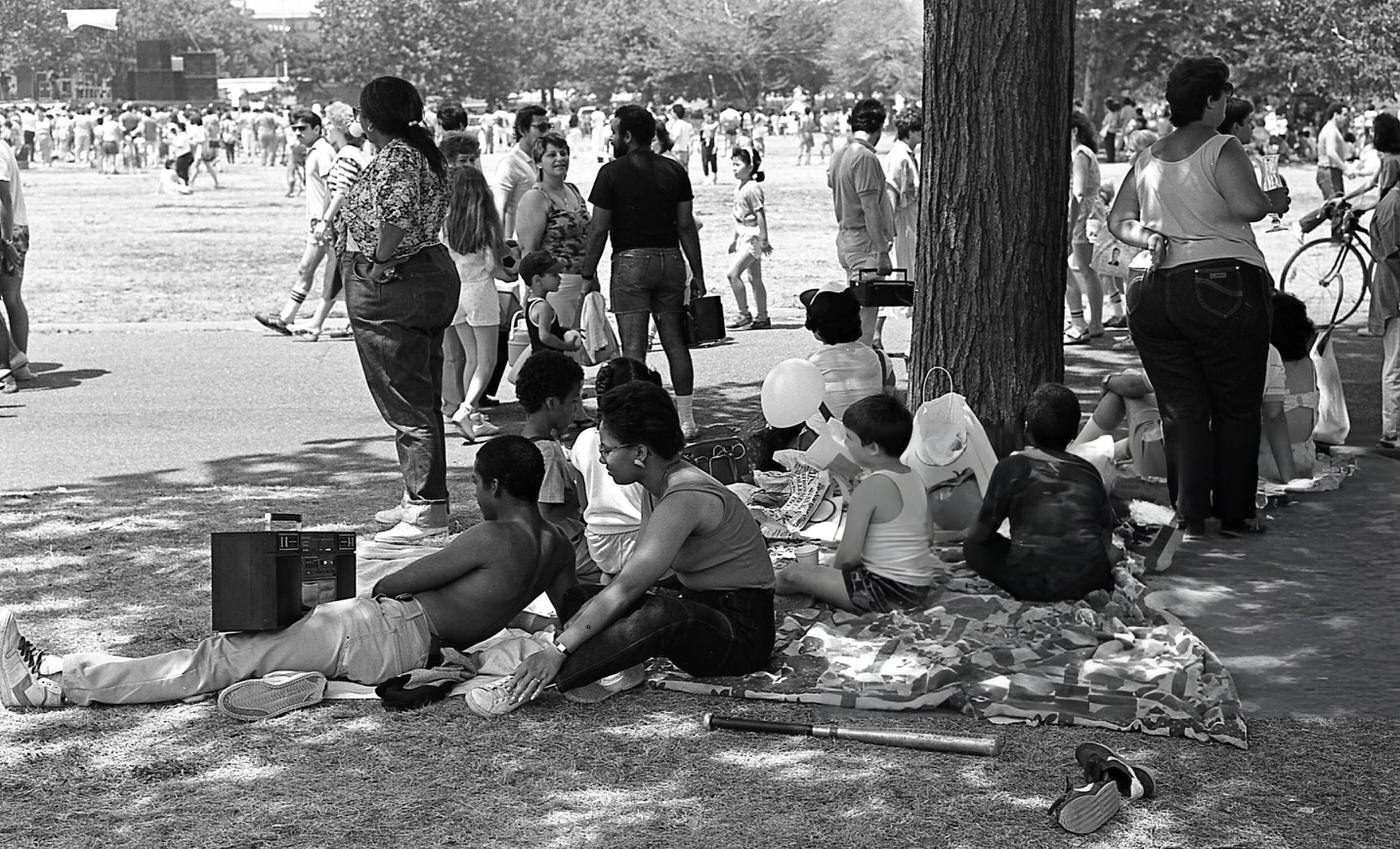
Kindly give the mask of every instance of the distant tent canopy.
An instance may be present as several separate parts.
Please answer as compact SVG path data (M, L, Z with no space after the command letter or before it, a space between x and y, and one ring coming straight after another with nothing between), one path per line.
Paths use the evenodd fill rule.
M85 9L83 10L64 10L70 31L86 26L112 31L117 31L116 19L119 9Z

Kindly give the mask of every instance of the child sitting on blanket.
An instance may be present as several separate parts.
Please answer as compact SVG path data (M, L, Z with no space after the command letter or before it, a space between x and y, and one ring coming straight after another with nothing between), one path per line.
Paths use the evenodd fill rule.
M1111 543L1115 519L1100 474L1091 463L1064 450L1074 437L1080 418L1080 404L1073 392L1061 384L1044 384L1036 390L1025 410L1025 425L1031 446L1000 461L995 467L979 514L963 547L968 566L1019 600L1045 602L1081 599L1094 590L1113 588L1112 565L1119 552ZM1010 539L998 533L1003 521L1010 521Z
M541 515L563 531L575 548L578 578L581 583L599 584L597 568L589 556L582 517L586 497L576 471L569 462L567 449L556 438L555 433L568 427L578 413L583 379L583 370L573 359L558 352L545 350L531 355L522 366L516 384L517 396L527 415L520 435L532 441L545 460L545 472L538 499Z
M927 497L921 476L899 461L911 438L914 420L910 412L895 398L879 393L853 403L843 414L842 423L847 432L846 447L853 461L872 472L855 488L847 515L844 534L835 555L835 569L824 566L789 566L777 572L777 592L786 594L809 593L820 600L854 613L887 612L893 609L923 609L935 577L936 561L930 549L931 535Z

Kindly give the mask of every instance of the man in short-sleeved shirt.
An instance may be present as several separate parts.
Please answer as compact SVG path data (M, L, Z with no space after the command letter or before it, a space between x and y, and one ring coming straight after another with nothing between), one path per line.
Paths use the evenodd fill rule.
M690 265L693 292L703 294L705 288L698 233L692 213L693 193L687 171L673 160L653 153L649 147L655 134L655 118L642 107L630 105L619 108L613 119L614 159L600 168L589 198L594 208L582 271L588 291L597 290L596 271L605 243L611 238L613 252L609 294L625 356L645 362L650 321L654 319L668 362L683 430L688 439L698 431L691 408L694 381L693 366L684 331L686 262Z
M1346 162L1344 152L1344 132L1350 121L1350 112L1343 103L1331 103L1324 114L1324 124L1318 135L1318 168L1316 181L1324 200L1345 192L1344 177Z
M313 286L319 268L327 253L327 245L315 236L317 227L330 203L331 194L328 181L336 163L336 150L323 135L321 117L309 109L299 109L293 113L291 126L296 135L298 144L307 149L305 166L307 223L303 255L298 265L297 278L280 313L275 316L265 313L255 313L253 318L266 327L285 335L292 335L290 327Z
M883 165L875 150L881 136L886 116L885 108L878 100L868 99L860 102L852 110L849 120L853 132L851 142L832 155L828 168L828 184L831 189L838 230L836 246L839 261L846 274L848 282L858 282L860 269L876 269L881 276L891 271L890 253L894 230L894 214L886 192ZM878 307L862 308L862 341L869 345L878 343L877 325Z
M17 391L16 380L26 380L32 378L26 353L28 341L28 311L19 296L29 242L29 229L17 158L13 148L0 139L0 291L5 292L7 310L0 312L0 390L7 393ZM7 326L5 318L7 312L14 323L13 327Z
M502 221L503 231L509 238L515 234L515 218L520 200L537 181L537 171L535 163L535 152L541 138L550 128L546 110L538 106L527 106L517 112L515 118L515 132L517 141L504 160L498 164L492 182L492 192Z

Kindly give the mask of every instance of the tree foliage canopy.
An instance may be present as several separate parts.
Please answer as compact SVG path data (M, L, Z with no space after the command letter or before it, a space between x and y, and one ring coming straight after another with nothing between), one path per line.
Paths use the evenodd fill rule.
M1076 70L1087 109L1097 111L1103 94L1124 90L1160 93L1170 66L1184 55L1218 55L1230 65L1236 87L1254 96L1321 94L1348 99L1396 99L1400 76L1400 3L1395 0L1078 0L1076 28Z

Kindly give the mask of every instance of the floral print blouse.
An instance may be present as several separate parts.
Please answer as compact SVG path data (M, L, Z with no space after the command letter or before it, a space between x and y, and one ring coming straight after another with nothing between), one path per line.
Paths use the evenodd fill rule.
M542 183L535 186L544 193L549 202L545 232L542 237L541 248L548 251L558 260L566 264L564 273L577 274L581 272L586 248L585 242L590 219L586 203L578 189L571 183L565 183L566 190L572 193L576 201L576 209L572 210L557 204L544 189Z
M440 234L448 207L446 178L435 173L424 155L403 140L397 138L388 142L368 165L361 178L352 187L340 214L355 247L369 257L378 245L380 227L386 223L404 229L404 235L391 259L407 258L423 248L440 243Z

